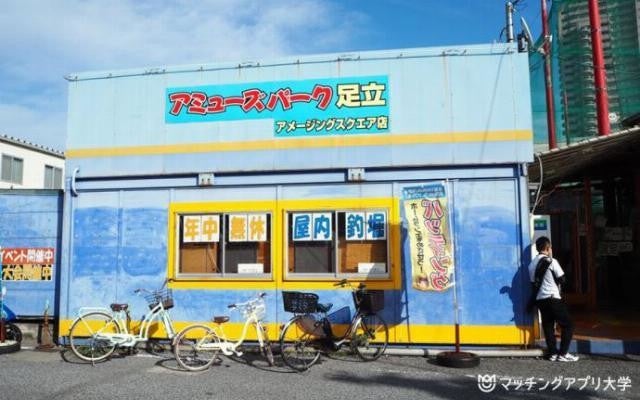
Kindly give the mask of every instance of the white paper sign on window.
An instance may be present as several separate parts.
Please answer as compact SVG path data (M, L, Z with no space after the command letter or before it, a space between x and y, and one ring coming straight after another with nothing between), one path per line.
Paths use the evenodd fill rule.
M202 215L201 218L201 242L219 242L220 228L219 230L220 215Z
M227 228L229 233L228 232L228 237L230 242L242 242L247 241L248 235L247 230L248 226L247 221L247 214L229 214L228 219L229 223Z
M201 216L195 216L191 215L189 216L183 216L182 238L184 243L191 243L200 241L200 236Z
M365 234L367 240L386 240L387 223L386 218L386 212L382 211L376 212L367 212L366 215L366 236Z
M238 266L238 273L241 274L260 274L264 273L264 265L261 263L239 263Z
M313 214L309 213L291 213L292 223L292 239L295 241L308 241L312 240L312 236Z
M312 236L314 241L331 241L333 229L332 228L332 213L313 213L313 217Z
M267 241L267 214L248 214L248 240L254 242L262 242Z
M219 242L219 215L189 215L183 217L183 221L182 238L184 243L209 242Z
M384 263L374 263L368 262L370 263L358 263L358 273L361 274L382 274L386 273L386 264Z
M366 226L365 221L366 221L364 212L345 212L345 228L346 240L365 240L365 230Z

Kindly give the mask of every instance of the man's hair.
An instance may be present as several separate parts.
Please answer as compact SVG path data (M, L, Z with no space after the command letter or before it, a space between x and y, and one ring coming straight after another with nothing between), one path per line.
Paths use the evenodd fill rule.
M541 252L547 249L551 244L551 242L549 238L545 236L542 236L537 239L535 243L537 252Z

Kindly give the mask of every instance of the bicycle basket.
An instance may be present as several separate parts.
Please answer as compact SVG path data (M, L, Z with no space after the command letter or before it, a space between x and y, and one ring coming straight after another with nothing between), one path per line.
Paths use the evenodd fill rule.
M295 292L283 292L284 308L285 311L297 314L301 314L312 313L316 312L317 308L318 300L318 295L313 293Z
M265 317L266 313L266 307L265 303L263 299L257 299L240 308L241 313L246 320L253 315L259 320L261 320Z
M161 301L164 309L171 309L174 305L173 298L171 289L164 289L160 290L156 290L143 296L147 301L150 309L152 309L158 305Z
M380 290L368 290L364 292L358 293L358 302L360 311L366 314L376 313L384 308L384 291Z

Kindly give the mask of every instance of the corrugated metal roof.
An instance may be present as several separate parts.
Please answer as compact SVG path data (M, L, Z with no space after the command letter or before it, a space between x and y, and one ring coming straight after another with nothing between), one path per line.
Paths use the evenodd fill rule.
M255 60L239 62L224 62L169 66L161 66L110 71L96 71L71 73L63 77L69 81L75 81L161 74L248 68L267 67L302 64L308 64L328 62L370 60L404 58L454 56L498 54L517 52L516 44L497 42L489 44L463 45L440 47L412 48L348 52L344 53L330 53L326 54L291 56L268 60Z
M0 142L4 142L24 148L37 151L45 154L61 158L65 158L64 152L59 151L52 148L46 147L38 144L32 143L16 137L10 136L4 134L0 134Z
M536 154L535 160L528 165L529 180L536 183L541 181L544 186L569 180L580 178L587 175L597 175L611 168L629 168L633 165L640 166L640 125L636 127L607 135L593 138L572 144L566 147L550 150Z

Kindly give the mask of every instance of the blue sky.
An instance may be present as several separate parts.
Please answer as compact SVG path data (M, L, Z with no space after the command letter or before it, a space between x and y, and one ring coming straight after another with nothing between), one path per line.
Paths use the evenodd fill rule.
M0 122L0 134L16 137L59 150L65 150L67 98L67 83L62 76L75 72L112 70L153 66L273 59L282 56L369 50L473 44L504 41L501 31L504 25L505 1L499 0L221 0L108 0L5 0L0 18ZM520 14L526 18L535 36L540 32L540 2L536 0L521 0L517 6L516 30Z

